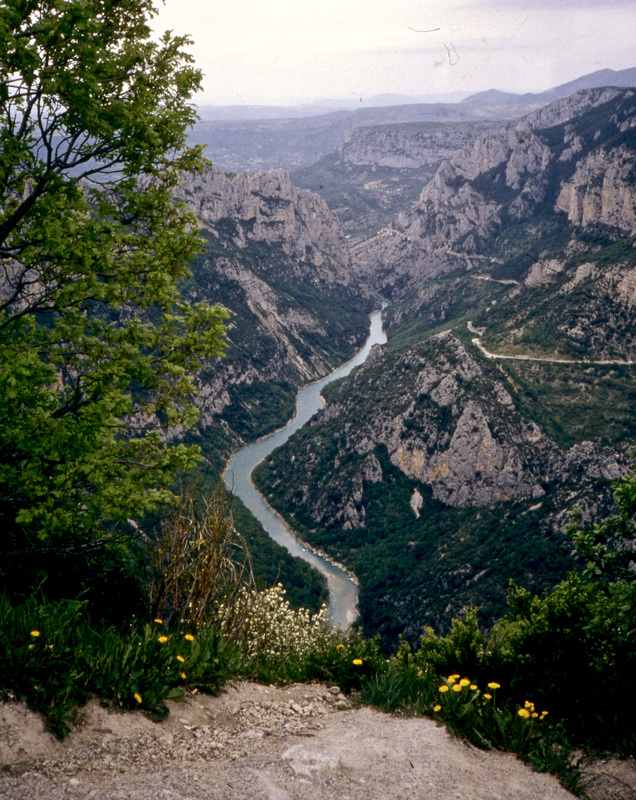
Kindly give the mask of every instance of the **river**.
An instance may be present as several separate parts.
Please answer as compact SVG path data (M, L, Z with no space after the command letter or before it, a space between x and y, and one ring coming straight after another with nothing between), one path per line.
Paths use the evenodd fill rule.
M251 475L255 467L275 449L283 444L325 405L321 395L322 389L329 383L348 374L357 366L364 363L374 345L386 343L386 336L383 329L380 310L370 315L370 328L366 343L352 359L321 380L307 385L297 393L295 415L286 426L266 436L238 451L228 462L223 477L227 486L246 506L261 523L270 537L283 546L294 556L302 558L326 577L329 590L329 617L335 625L346 629L357 617L358 586L345 570L316 554L299 539L293 530L267 502L254 486Z

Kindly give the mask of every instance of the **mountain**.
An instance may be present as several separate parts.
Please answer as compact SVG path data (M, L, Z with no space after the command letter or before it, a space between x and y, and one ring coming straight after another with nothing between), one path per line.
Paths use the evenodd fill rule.
M414 204L400 212L391 226L351 247L353 270L374 290L392 301L386 313L389 343L352 376L327 391L329 403L308 428L295 435L258 470L257 482L268 498L313 545L321 547L355 571L360 581L360 608L366 634L380 633L388 645L401 634L415 642L424 624L443 631L468 606L477 605L486 624L505 612L505 594L510 578L538 592L559 580L576 564L566 532L570 508L578 506L584 520L592 521L608 509L610 481L626 471L636 436L636 340L634 336L636 288L636 92L630 89L604 88L581 91L515 121L496 123L472 136L466 145L442 161Z
M233 443L255 439L291 416L296 389L302 385L323 376L352 355L367 337L368 315L373 306L365 286L352 274L349 255L339 223L320 196L293 186L287 173L276 171L229 175L212 166L202 175L189 178L180 194L201 222L205 249L192 266L193 278L183 290L188 299L219 302L230 311L227 356L201 374L197 403L200 409L199 434L222 426Z
M296 168L289 173L296 184L319 193L327 202L341 223L346 234L357 238L367 236L390 223L400 210L416 201L423 185L434 175L442 160L458 153L477 136L487 130L492 123L484 122L411 122L357 127L348 131L339 145L310 166Z
M294 186L284 171L229 175L213 166L202 175L188 178L179 195L199 218L204 250L191 266L192 278L183 288L183 295L194 302L222 303L230 312L226 356L203 369L197 378L199 393L195 400L200 412L198 427L184 435L187 441L200 445L207 467L207 478L214 485L230 452L283 424L293 414L296 390L303 384L323 376L352 355L365 340L368 330L368 314L374 305L365 286L352 274L350 260L340 225L320 196ZM236 498L231 499L235 525L248 542L254 574L260 584L284 583L290 603L317 609L326 597L326 584L318 573L271 540ZM184 436L181 431L172 431L175 438Z
M443 162L414 205L400 213L392 225L352 249L357 272L377 291L396 301L391 319L404 322L419 316L424 305L429 311L428 322L441 323L463 303L469 307L475 292L485 296L506 286L496 281L535 282L540 259L554 252L559 254L558 262L582 260L584 253L602 246L626 247L629 262L630 246L619 242L635 234L633 178L635 91L627 89L595 89L578 93L514 122L494 124L456 156ZM454 285L452 275L462 277L472 270L471 280L460 288ZM615 340L616 353L630 353L630 344L619 342L620 336ZM561 269L554 263L544 269L546 276ZM428 279L445 275L447 279L434 285ZM594 230L600 235L597 245L592 241ZM477 272L483 285L475 284Z
M229 171L248 171L277 168L292 169L309 166L341 143L348 131L365 126L417 122L472 122L517 118L578 90L606 86L636 86L636 68L618 71L601 70L541 93L520 95L492 90L467 97L430 95L420 98L381 95L348 101L323 101L303 106L203 106L199 109L201 119L190 134L191 143L206 144L208 157L217 165Z

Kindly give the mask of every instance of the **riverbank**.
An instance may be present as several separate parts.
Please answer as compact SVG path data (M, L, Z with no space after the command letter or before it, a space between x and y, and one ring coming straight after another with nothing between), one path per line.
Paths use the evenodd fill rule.
M239 498L261 524L274 541L286 548L293 556L301 558L325 576L329 591L329 617L335 625L345 630L357 619L358 583L354 575L342 565L303 542L286 522L268 503L255 486L251 478L253 470L274 450L283 444L324 406L321 393L326 385L349 374L353 369L364 362L375 345L386 343L386 335L382 327L381 309L370 315L370 330L365 344L351 360L342 365L325 378L301 388L296 399L296 413L287 425L237 452L229 461L223 474L224 481L228 489Z

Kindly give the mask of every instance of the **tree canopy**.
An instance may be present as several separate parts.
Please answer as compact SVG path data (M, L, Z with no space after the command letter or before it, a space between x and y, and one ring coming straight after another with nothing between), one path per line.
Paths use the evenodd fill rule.
M10 554L33 552L86 552L113 537L167 499L174 474L195 464L198 449L168 442L161 429L179 430L197 419L192 399L195 371L207 360L223 353L224 308L185 302L180 297L178 285L189 277L188 264L199 248L196 218L173 196L183 174L203 168L201 149L187 146L187 131L196 115L190 101L202 78L185 49L190 39L168 33L156 38L149 25L156 12L149 0L5 0L0 7L0 546L6 571L12 569Z

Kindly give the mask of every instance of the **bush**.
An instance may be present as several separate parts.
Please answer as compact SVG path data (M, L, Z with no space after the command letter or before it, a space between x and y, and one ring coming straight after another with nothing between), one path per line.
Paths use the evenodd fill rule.
M160 619L150 623L132 622L128 630L122 631L112 626L91 623L85 601L75 600L48 602L42 597L31 597L18 606L3 596L0 600L0 693L26 701L30 707L45 714L49 729L58 736L65 736L78 708L93 694L118 708L141 708L160 718L167 713L165 699L182 697L186 689L195 687L216 693L237 669L236 649L211 628L199 630L194 634L185 629L167 633Z

